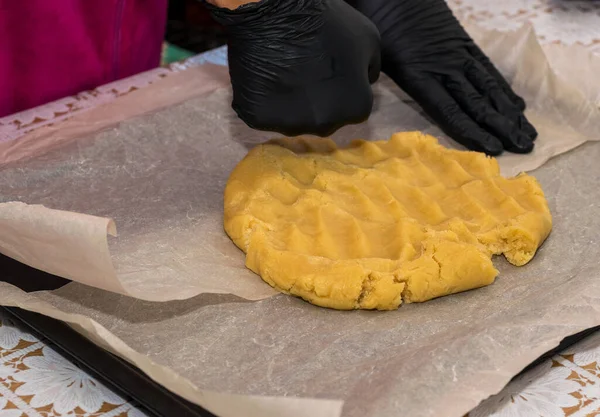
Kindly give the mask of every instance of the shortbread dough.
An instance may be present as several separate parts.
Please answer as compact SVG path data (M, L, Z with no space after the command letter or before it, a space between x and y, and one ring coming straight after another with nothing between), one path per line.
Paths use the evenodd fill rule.
M510 263L520 266L530 261L551 230L552 218L543 191L535 178L524 173L511 179L500 176L497 161L480 153L452 150L440 146L435 138L416 132L394 134L389 141L370 142L359 140L347 148L339 148L329 139L284 139L257 146L234 169L226 186L224 200L224 227L234 243L246 253L246 265L271 286L320 306L338 309L395 309L403 302L418 302L491 284L498 273L491 261L492 254L503 254Z

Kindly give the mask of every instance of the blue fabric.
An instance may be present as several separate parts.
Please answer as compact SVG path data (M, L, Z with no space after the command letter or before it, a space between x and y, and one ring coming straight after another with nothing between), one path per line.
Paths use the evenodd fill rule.
M223 66L228 66L227 53L227 46L221 46L223 47L216 48L193 57L189 58L188 62L196 64L210 63Z

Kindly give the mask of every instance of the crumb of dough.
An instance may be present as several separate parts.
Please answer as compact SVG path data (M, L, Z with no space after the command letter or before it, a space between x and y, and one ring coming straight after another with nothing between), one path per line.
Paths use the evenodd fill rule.
M403 302L419 302L492 284L498 273L491 261L492 255L503 254L510 263L520 266L530 261L552 229L552 218L541 187L534 177L524 174L511 178L501 177L497 160L480 153L445 149L433 137L417 132L395 133L390 140L373 142L358 140L346 148L337 148L333 141L321 139L282 139L255 147L233 170L226 186L224 200L224 228L235 244L246 253L246 265L266 282L279 290L320 306L343 310L354 309L394 310Z

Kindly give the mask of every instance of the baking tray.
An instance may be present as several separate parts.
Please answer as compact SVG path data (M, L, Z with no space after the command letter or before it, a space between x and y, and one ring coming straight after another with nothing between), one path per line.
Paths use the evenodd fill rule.
M58 353L81 368L125 399L129 400L149 416L164 417L218 417L201 407L189 402L156 383L134 366L94 344L64 323L39 314L16 308L0 306L18 325L41 339ZM0 270L2 274L1 280L16 286L27 292L58 289L71 281L51 275L27 266L0 254ZM521 371L515 378L561 351L599 330L600 325L567 337L557 346L541 356Z
M174 394L152 380L134 366L94 344L64 323L45 316L18 308L0 307L18 326L36 336L58 353L84 370L117 394L132 403L149 417L218 417L208 411ZM0 254L0 262L1 280L16 286L27 292L58 289L71 281L51 275L27 266Z

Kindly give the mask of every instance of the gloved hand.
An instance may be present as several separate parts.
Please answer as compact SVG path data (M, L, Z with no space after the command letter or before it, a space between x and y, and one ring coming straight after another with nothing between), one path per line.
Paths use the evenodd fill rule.
M488 58L473 41L454 16L444 0L346 0L354 7L373 21L381 33L382 70L416 101L425 111L449 136L470 149L484 152L490 155L498 155L504 150L519 153L526 153L532 151L537 132L524 116L525 103L522 98L518 97Z
M345 124L359 123L367 119L372 109L373 96L370 84L377 80L380 70L379 34L374 24L342 0L263 0L256 3L249 3L233 10L207 5L214 18L229 30L229 68L233 92L233 108L241 119L252 128L279 132L289 136L304 134L329 135Z

